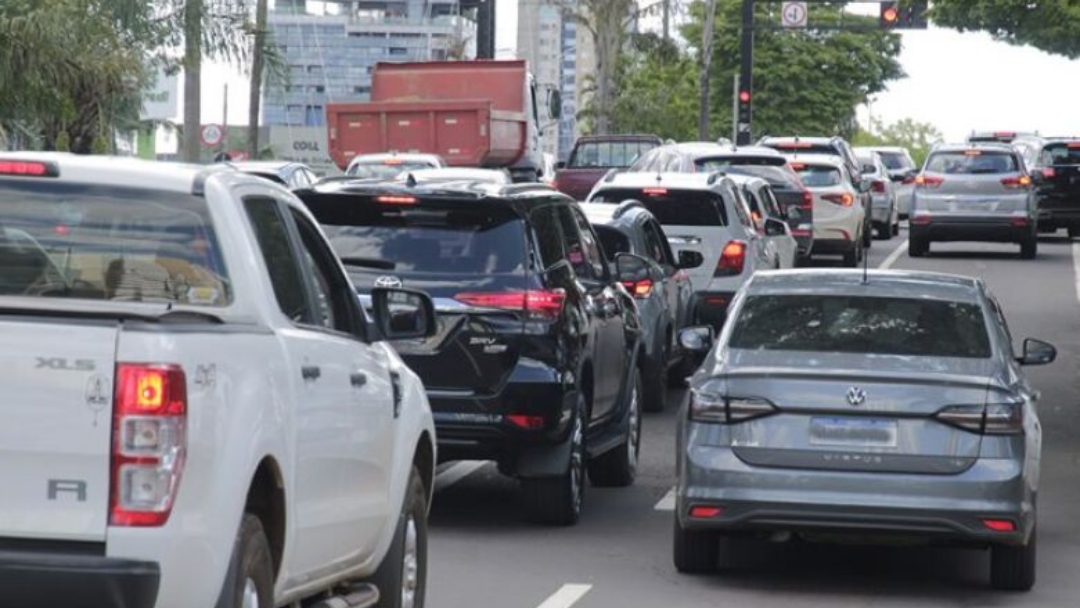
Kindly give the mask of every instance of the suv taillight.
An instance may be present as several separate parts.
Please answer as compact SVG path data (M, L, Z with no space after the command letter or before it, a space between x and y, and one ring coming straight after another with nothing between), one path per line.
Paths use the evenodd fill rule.
M168 521L179 485L186 457L186 421L187 407L186 378L182 368L176 365L120 363L116 369L116 384L113 414L113 444L111 472L110 526L155 527L164 525Z
M826 194L820 195L823 200L846 207L850 207L854 205L855 200L854 196L849 193L844 193L840 194Z
M727 243L723 250L713 276L734 276L742 274L745 264L747 244L742 241L733 240Z
M650 279L643 279L639 281L627 281L623 282L623 285L630 294L636 298L643 299L647 297L651 293L653 286L653 281Z
M914 178L914 183L917 188L936 188L941 186L945 181L943 177L931 176L920 174Z
M813 194L808 190L802 190L802 203L800 206L801 209L808 210L813 210Z
M884 181L880 180L874 180L872 183L872 188L873 192L878 193L886 193L886 186Z
M565 292L559 288L552 290L537 290L479 293L463 293L455 295L454 299L465 304L479 308L486 308L505 309L524 312L536 317L547 319L553 319L559 316L565 300Z

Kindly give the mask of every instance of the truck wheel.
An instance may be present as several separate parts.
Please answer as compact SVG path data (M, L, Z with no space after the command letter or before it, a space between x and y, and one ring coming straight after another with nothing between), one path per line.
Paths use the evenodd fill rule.
M389 550L371 581L379 589L380 598L377 608L423 608L426 590L427 550L428 524L426 495L419 471L414 465L411 471L404 502L398 521L397 528Z
M527 478L522 480L523 498L526 504L526 511L532 520L543 524L568 526L576 524L581 514L585 490L586 459L585 444L584 399L580 398L572 424L570 435L570 457L566 471L556 477Z
M588 469L590 479L596 487L625 487L633 484L636 477L640 448L641 426L641 375L634 369L634 380L627 405L627 434L619 445L589 462Z
M1009 591L1028 591L1033 587L1036 580L1036 534L1034 530L1026 546L996 546L991 549L991 584L995 589Z
M678 517L675 517L673 551L674 565L680 573L696 574L711 573L717 570L719 557L719 536L715 532L698 530L686 530L679 524Z
M657 362L645 363L645 370L641 373L643 385L641 395L643 403L642 409L647 412L662 412L666 407L667 382L668 370L668 358L665 352Z
M243 517L230 562L225 582L217 603L216 608L272 608L274 604L273 588L274 582L274 573L270 546L261 522L255 515L245 513Z

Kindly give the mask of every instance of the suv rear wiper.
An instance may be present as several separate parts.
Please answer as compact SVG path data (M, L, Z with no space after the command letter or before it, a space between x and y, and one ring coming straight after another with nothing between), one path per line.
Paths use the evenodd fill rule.
M341 262L347 266L356 267L371 268L383 270L394 270L396 266L396 262L375 258L370 258L346 256L341 258Z

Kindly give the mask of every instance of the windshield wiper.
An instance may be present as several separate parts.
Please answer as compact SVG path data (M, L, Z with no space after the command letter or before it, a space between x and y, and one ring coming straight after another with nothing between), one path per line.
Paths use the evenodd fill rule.
M382 270L394 270L396 267L396 263L392 261L375 258L353 257L347 256L341 258L342 263L347 266L354 267L372 268Z

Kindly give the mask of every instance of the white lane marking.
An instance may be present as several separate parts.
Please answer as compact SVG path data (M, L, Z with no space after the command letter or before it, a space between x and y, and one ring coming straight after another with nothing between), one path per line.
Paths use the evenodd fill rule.
M676 488L672 487L666 495L655 505L654 510L661 511L674 511L676 504Z
M484 466L488 462L484 461L464 461L455 464L436 476L435 487L436 492L442 491L465 478Z
M1078 301L1080 301L1080 243L1073 243L1073 257L1076 289Z
M909 243L909 240L905 239L896 250L895 250L879 265L878 269L888 269L896 262L908 247Z
M592 587L592 585L586 584L565 584L558 591L544 601L538 608L569 608L582 598Z

